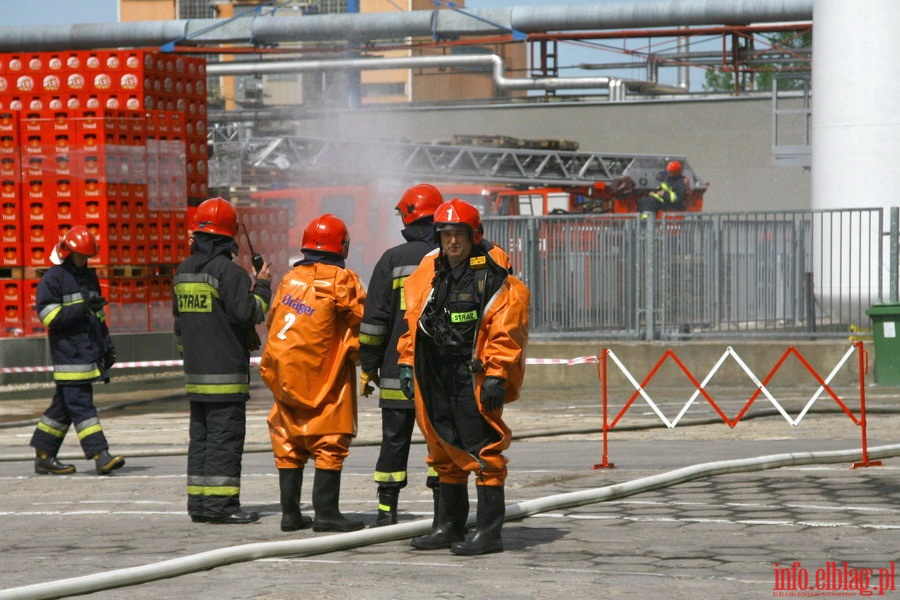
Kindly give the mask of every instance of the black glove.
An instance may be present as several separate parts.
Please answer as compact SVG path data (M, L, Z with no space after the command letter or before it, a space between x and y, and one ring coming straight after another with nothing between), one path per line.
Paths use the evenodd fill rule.
M487 376L483 382L481 390L481 404L486 412L492 412L502 407L506 396L505 379L499 377Z
M89 311L96 314L107 304L107 300L101 296L91 296L86 302Z
M402 392L407 399L412 400L414 397L415 392L414 385L414 370L412 366L404 365L400 365L400 387Z
M109 349L105 354L103 358L102 363L103 370L108 370L116 363L117 357L116 353L114 349Z

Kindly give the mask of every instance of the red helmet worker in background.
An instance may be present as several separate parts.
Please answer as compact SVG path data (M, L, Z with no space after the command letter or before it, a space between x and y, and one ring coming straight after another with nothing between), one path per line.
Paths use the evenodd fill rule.
M408 226L421 219L431 217L439 205L443 203L442 193L432 184L422 183L411 187L404 193L397 205L396 209L401 217L404 226Z

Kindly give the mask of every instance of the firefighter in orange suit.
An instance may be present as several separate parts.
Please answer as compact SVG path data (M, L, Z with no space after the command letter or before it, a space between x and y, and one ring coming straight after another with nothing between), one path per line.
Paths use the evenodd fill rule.
M260 366L260 376L274 394L274 405L268 417L270 435L279 476L282 513L281 531L294 531L311 527L316 531L354 531L365 527L362 521L346 518L339 510L341 471L357 428L356 366L359 350L359 328L364 309L365 293L357 274L344 266L349 248L349 231L340 219L329 213L314 219L304 231L302 242L303 256L283 278L273 297L272 308L268 318L268 335ZM312 498L314 520L301 514L300 499L304 466L310 457L314 458L315 470Z
M456 198L439 206L434 215L434 225L441 247L428 255L406 282L408 332L398 341L401 387L408 398L415 396L417 421L428 443L431 461L440 478L437 523L430 534L413 538L412 547L422 550L448 548L457 555L476 555L503 551L501 531L505 515L504 484L508 472L503 451L510 446L511 432L502 419L503 404L517 399L523 378L528 326L530 295L526 285L510 274L508 257L504 251L483 238L480 216L476 208ZM471 472L476 473L477 505L475 533L465 539L465 526L468 515L468 479Z

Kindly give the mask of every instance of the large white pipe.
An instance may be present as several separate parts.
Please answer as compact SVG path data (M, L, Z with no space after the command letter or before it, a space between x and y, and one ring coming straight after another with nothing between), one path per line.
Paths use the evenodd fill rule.
M210 551L151 564L4 590L0 591L0 600L41 600L89 593L174 577L239 562L275 557L315 555L378 543L408 538L426 533L431 530L431 519L360 531L298 540L249 544ZM611 486L556 495L506 506L506 520L516 520L544 512L608 501L712 476L812 464L831 464L861 460L860 450L793 453L700 464ZM880 459L900 456L900 444L869 449L868 459ZM471 524L476 519L473 511L467 520Z
M898 206L900 197L894 187L900 176L900 113L897 109L900 92L900 71L897 58L900 54L900 38L896 29L900 21L900 4L894 0L869 0L863 3L854 3L843 0L816 0L814 10L815 26L812 75L813 105L811 126L812 176L811 183L813 209L837 209ZM827 272L816 273L816 280L824 291L822 295L848 305L851 298L868 298L868 304L879 300L877 288L861 289L865 282L882 280L885 290L889 279L889 261L885 260L882 274L863 257L859 262L860 277L849 267L836 280ZM861 235L850 224L824 241L820 251L828 262L830 255L837 259L841 250L849 246L848 241ZM887 244L887 239L861 239L860 248L868 246L876 257L879 244Z
M761 23L811 20L813 0L661 0L654 2L629 2L534 6L459 11L443 10L421 10L397 12L264 17L257 13L238 19L203 19L87 24L22 26L0 26L0 51L33 51L155 46L171 44L249 44L272 45L295 42L325 41L333 43L341 40L359 42L408 37L433 37L447 39L463 36L499 35L514 30L525 33L698 25Z

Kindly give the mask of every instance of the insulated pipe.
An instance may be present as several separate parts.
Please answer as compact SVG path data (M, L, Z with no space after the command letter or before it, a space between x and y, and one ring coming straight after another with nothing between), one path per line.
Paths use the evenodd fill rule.
M504 76L505 71L504 62L500 56L490 55L402 57L398 58L373 58L322 60L298 60L250 61L207 64L207 76L230 76L242 74L268 74L313 71L348 71L369 70L458 67L465 68L482 67L490 69L494 83L500 90L567 89L608 88L613 78L603 76L598 77L550 78L508 78ZM633 82L637 87L644 82Z
M632 3L628 2L551 6L526 6L497 9L465 10L421 10L387 13L335 14L291 16L272 18L254 13L252 17L229 19L210 19L0 27L0 51L41 51L153 46L234 44L263 45L318 41L336 42L341 40L362 43L374 40L414 37L454 38L464 36L502 35L513 31L529 33L700 25L729 25L812 20L814 0L733 0L725 3L708 0L660 0L655 2Z
M431 518L417 521L355 532L298 540L249 544L220 549L146 565L110 571L79 577L1 590L0 600L32 600L58 598L139 584L205 570L234 563L273 557L314 555L411 537L431 531ZM544 512L608 501L712 476L812 464L827 464L853 461L861 458L858 450L805 453L793 453L700 464L611 486L556 495L506 506L505 520L516 520ZM869 449L869 457L878 459L900 456L900 444ZM471 525L475 520L475 512L471 512L467 522Z

